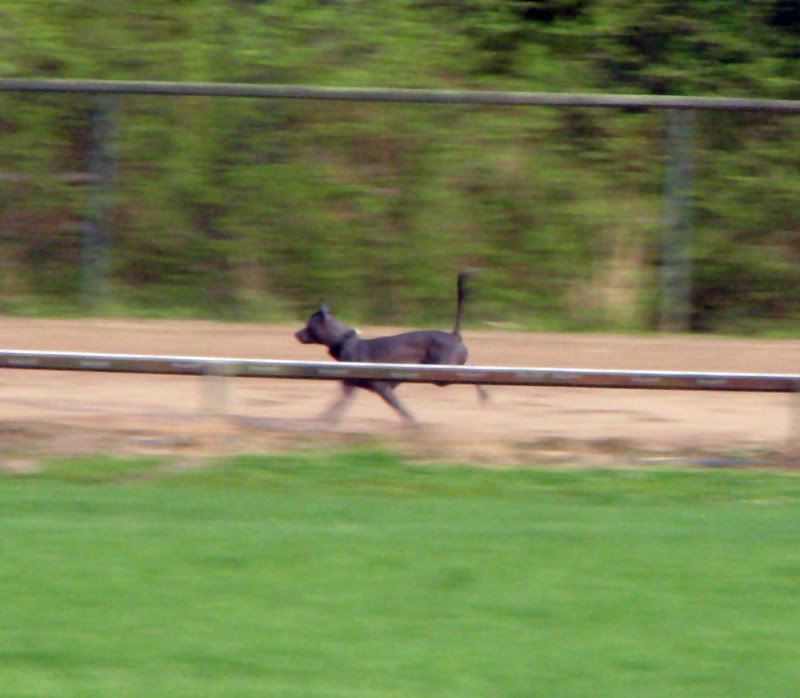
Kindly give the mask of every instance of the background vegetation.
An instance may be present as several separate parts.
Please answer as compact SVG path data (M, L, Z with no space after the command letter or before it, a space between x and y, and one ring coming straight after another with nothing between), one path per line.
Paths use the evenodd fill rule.
M109 288L97 299L100 312L175 313L265 319L300 315L323 296L354 321L449 323L455 271L465 265L485 269L471 319L565 329L654 328L664 209L664 114L647 112L294 103L240 99L122 97L115 106L113 248ZM640 0L459 0L206 0L121 2L9 0L0 7L0 73L6 76L173 80L708 95L800 98L800 8L793 0ZM797 202L800 145L794 117L762 115L698 114L694 125L692 328L707 331L787 331L800 320L800 229ZM0 94L0 311L70 313L80 308L81 235L86 215L93 100L85 96Z

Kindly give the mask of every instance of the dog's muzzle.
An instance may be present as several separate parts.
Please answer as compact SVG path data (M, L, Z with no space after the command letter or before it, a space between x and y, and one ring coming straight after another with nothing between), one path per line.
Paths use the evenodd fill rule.
M315 340L307 328L304 328L295 333L296 339L301 343L307 344L308 343L315 343Z

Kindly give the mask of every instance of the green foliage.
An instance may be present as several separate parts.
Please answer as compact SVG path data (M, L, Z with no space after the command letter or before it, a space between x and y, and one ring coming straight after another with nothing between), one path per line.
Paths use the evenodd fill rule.
M582 110L510 109L125 96L116 105L112 268L109 297L97 299L97 309L259 318L300 315L323 296L353 320L440 324L450 319L453 276L464 265L485 270L470 318L573 329L652 328L663 200L664 152L663 114ZM12 76L589 91L800 97L800 69L796 49L800 15L784 0L721 2L581 0L360 1L245 0L129 3L64 0L58 3L7 2L0 10L0 72ZM695 134L694 180L693 323L698 330L755 331L798 321L796 174L800 152L791 117L703 115ZM90 209L84 175L91 167L93 98L82 96L1 94L0 106L0 309L15 312L32 302L42 308L79 308L81 297L82 232Z

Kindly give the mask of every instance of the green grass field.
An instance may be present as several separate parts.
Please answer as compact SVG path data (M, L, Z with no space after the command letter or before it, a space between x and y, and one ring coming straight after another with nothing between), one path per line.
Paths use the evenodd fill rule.
M3 698L341 696L559 697L783 697L797 694L800 677L800 477L763 472L707 471L491 471L459 467L412 467L384 452L238 458L205 470L170 474L159 461L52 461L37 475L0 478L0 694Z

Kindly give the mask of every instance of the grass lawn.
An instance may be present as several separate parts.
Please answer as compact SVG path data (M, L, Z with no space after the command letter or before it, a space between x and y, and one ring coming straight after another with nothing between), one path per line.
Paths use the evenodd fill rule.
M783 697L797 694L800 678L800 476L724 471L489 471L469 468L411 466L384 452L357 452L300 456L240 457L213 469L165 475L157 461L54 461L36 476L0 477L0 694L4 698L307 697L532 697Z

